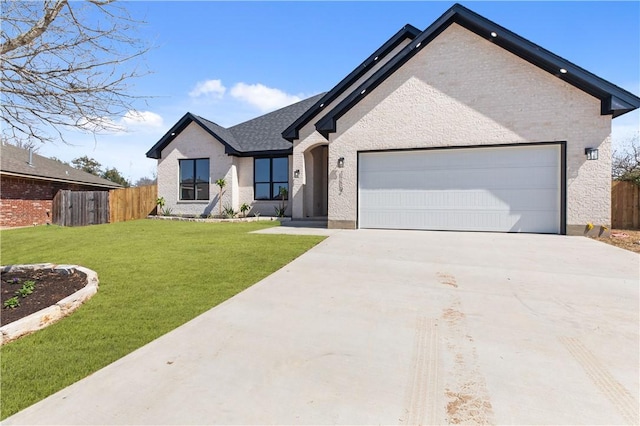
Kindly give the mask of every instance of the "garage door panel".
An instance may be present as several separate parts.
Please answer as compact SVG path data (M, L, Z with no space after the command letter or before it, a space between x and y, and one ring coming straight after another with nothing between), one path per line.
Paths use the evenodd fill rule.
M377 210L371 213L373 223L378 224L377 228L386 229L419 229L442 230L473 231L485 231L494 232L498 228L502 232L523 232L548 233L548 225L558 220L557 214L541 211L515 211L505 215L498 212L477 211L473 212L462 212L458 210L448 210L444 209L437 211L411 211L399 212L390 210L386 211ZM363 228L371 228L363 224Z
M361 211L369 210L377 208L384 209L448 209L452 210L459 209L498 209L507 211L512 210L559 210L559 200L555 199L556 189L533 189L529 190L509 189L499 190L429 190L425 191L411 190L396 190L362 191ZM549 200L553 200L553 204L549 204Z
M511 148L495 148L501 151L500 156L496 156L494 148L458 149L396 152L373 153L363 153L367 158L366 164L360 164L360 170L377 172L411 170L450 170L451 168L480 170L484 169L493 170L497 168L512 168L554 166L558 163L557 149L551 149L547 146L541 147L528 147L524 149L531 149L532 155L523 155L515 151L522 148L515 147ZM400 160L398 162L388 162L389 154ZM515 152L503 152L507 149L513 149ZM428 157L423 154L427 153Z
M532 180L529 170L531 166L527 168L517 167L495 169L481 168L483 169L457 170L454 175L451 168L435 170L421 170L417 171L407 170L390 171L382 172L364 171L360 173L366 173L367 179L360 185L361 190L372 189L378 190L389 189L395 190L400 189L424 189L425 181L429 181L429 188L442 190L451 189L468 188L470 184L475 184L475 187L485 189L493 189L516 188L520 189L545 187L556 190L558 186L557 175L558 164L536 168L541 172L537 180Z
M511 147L370 153L361 154L359 158L359 227L366 228L461 230L558 233L560 228L560 151L558 145Z

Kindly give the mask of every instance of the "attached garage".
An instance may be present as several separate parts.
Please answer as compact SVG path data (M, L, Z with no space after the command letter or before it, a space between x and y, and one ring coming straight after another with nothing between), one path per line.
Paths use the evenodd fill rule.
M358 228L514 232L565 234L565 209L564 142L539 144L460 148L358 152Z
M301 220L317 210L317 200L308 194L315 191L315 167L309 167L308 158L315 147L328 145L326 177L328 228L351 229L363 228L512 232L606 236L611 222L611 120L640 108L639 97L593 74L456 3L422 32L406 25L285 130L282 136L293 143L291 196L292 218Z

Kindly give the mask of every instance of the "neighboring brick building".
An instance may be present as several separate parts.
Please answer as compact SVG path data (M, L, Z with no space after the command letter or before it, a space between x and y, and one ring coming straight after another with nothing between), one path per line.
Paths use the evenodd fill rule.
M66 164L32 153L27 150L10 145L2 145L0 153L0 227L12 227L38 225L46 224L52 221L51 212L53 198L59 190L90 191L115 189L122 186L105 179L73 168Z

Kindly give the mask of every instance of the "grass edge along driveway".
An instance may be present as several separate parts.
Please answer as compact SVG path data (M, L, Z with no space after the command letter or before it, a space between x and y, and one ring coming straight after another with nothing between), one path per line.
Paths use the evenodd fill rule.
M81 265L97 271L100 282L99 292L72 315L47 328L3 346L0 350L1 377L0 418L5 418L68 386L181 325L252 285L285 265L324 239L316 236L248 234L252 231L272 226L278 222L226 223L204 223L141 220L111 224L72 228L51 226L1 231L1 264L52 263Z

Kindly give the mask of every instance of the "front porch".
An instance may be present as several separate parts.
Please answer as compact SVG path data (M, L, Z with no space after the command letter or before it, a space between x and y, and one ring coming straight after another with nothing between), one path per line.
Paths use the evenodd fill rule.
M307 148L302 154L299 163L294 157L294 170L293 175L294 179L292 201L292 214L293 222L304 221L314 225L322 222L324 227L327 227L328 206L328 144L319 144Z

